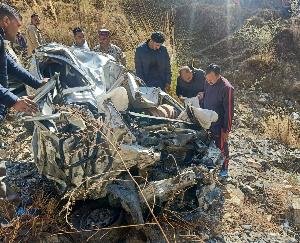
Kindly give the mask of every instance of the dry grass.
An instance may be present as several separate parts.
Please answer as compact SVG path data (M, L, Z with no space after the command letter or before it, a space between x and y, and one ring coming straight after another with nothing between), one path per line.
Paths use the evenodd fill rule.
M223 231L229 233L233 233L237 231L241 231L242 225L251 225L253 231L264 232L276 232L280 231L280 227L274 223L269 221L267 214L260 212L258 205L251 203L246 203L242 207L230 206L225 209L228 213L224 215L225 217L223 220L223 225L221 225Z
M167 12L161 15L161 18L153 23L147 17L149 14L144 1L140 0L129 3L139 11L139 15L126 11L125 4L129 1L121 0L104 1L90 0L76 0L72 1L56 0L43 1L39 0L26 0L22 1L16 0L12 0L11 3L17 7L21 11L23 18L23 26L22 31L25 32L26 28L30 21L30 17L33 12L38 13L41 17L42 21L40 27L48 42L56 42L63 43L67 45L71 45L73 41L73 35L71 30L75 27L80 26L86 31L86 37L90 47L94 47L97 43L97 33L100 28L107 28L111 30L112 34L112 42L118 45L126 52L130 70L133 69L133 63L134 51L138 44L149 38L151 32L155 30L161 30L166 34L167 38L166 44L173 58L175 48L173 20L174 16L172 12Z
M263 195L259 195L259 199L251 198L246 199L243 205L238 206L229 204L225 204L225 211L227 212L224 216L223 221L224 225L220 226L227 232L235 232L240 230L245 225L251 225L251 230L259 232L282 232L281 226L285 219L288 213L288 201L289 195L287 191L280 187L273 187L271 188L266 188L263 193Z
M265 130L265 134L269 137L273 139L276 139L285 144L296 148L300 148L300 130L299 125L288 116L286 115L273 115L269 117L268 118L264 124Z
M0 214L10 223L0 228L0 236L4 238L4 242L30 242L38 237L41 233L46 232L59 232L63 230L63 225L60 224L57 212L58 203L55 199L50 199L41 192L36 194L33 204L29 207L25 209L29 211L33 210L37 210L42 213L37 215L27 214L20 216L16 217L15 212L16 208L13 204L7 201L2 203L0 207Z

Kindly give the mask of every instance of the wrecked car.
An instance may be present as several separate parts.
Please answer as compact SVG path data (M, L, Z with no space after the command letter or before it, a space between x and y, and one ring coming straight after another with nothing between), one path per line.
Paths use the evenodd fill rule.
M121 210L132 217L130 222L140 224L145 222L145 212L149 211L148 205L163 207L177 192L182 191L188 199L185 204L175 203L176 207L182 206L183 218L196 218L187 213L188 209L200 210L195 213L204 216L200 208L205 204L213 202L213 197L222 197L219 190L214 184L203 190L211 177L211 170L219 167L223 160L221 154L212 141L207 131L211 122L217 119L214 112L196 110L192 107L185 108L168 94L156 87L146 87L140 79L110 57L104 54L74 49L58 44L49 44L37 49L32 58L30 72L40 78L50 78L49 82L37 91L34 99L41 111L36 115L24 119L34 123L35 128L32 143L35 162L40 173L56 183L58 193L65 198L72 198L76 201L85 200L97 200L96 207L94 201L89 208L76 207L72 215L72 222L78 228L104 227L118 222ZM204 193L208 195L206 199L196 199Z

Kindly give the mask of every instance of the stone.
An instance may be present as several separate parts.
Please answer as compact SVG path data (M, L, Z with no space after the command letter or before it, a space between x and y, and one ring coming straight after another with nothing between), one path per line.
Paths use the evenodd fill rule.
M300 197L293 197L291 203L291 218L293 223L295 227L300 228Z
M241 188L243 192L248 194L253 195L255 194L255 189L248 185L241 185L242 188Z
M261 163L258 162L254 159L250 159L252 158L248 159L248 161L247 161L249 166L257 170L262 170L262 166Z
M268 103L268 100L264 97L262 97L258 99L258 103L264 105Z
M262 165L262 170L265 171L271 170L272 167L271 166L269 162L265 161L260 161L261 167Z
M244 225L241 227L245 230L251 230L252 229L252 225Z
M295 93L300 92L300 81L295 82L292 86L291 85L290 92Z
M227 195L227 201L231 204L232 204L236 206L242 206L244 202L244 198L245 198L244 194L239 188L235 188L235 187L231 185L227 185L226 187Z
M300 113L298 112L293 112L291 116L292 116L293 120L296 120L294 121L299 120L300 120Z
M272 215L267 214L269 215L265 216L267 217L268 222L271 222L272 218Z

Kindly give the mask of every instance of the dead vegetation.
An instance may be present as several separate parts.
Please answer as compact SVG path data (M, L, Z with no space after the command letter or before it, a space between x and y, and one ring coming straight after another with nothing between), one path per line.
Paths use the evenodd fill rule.
M175 15L173 10L159 16L159 24L155 25L149 20L148 5L142 1L138 1L134 4L130 1L125 1L123 8L119 1L97 1L79 0L78 4L71 1L10 1L22 9L24 19L28 19L33 10L43 15L42 29L46 32L48 39L70 44L72 41L71 28L79 25L85 28L88 39L93 46L97 42L96 31L103 26L113 30L113 40L128 52L129 63L133 68L132 54L136 45L147 38L152 30L158 28L166 32L169 37L168 46L172 47L175 58L176 51L185 49L186 45L193 50L199 50L199 46L203 46L205 50L201 52L199 59L201 66L212 61L220 62L229 72L236 84L242 87L268 91L280 91L290 88L289 81L299 77L298 69L296 43L290 45L293 31L276 19L277 15L267 11L256 17L251 18L240 32L238 38L228 36L221 31L228 28L222 16L212 24L211 29L216 23L223 22L219 32L210 34L221 34L217 38L219 42L207 48L210 39L202 40L195 42L199 36L192 36L182 32L179 38L175 38L174 25L175 20L179 21L194 8L192 4L186 12L186 6L178 7ZM117 232L123 234L130 234L130 228L137 229L132 231L139 240L144 240L146 236L141 233L141 228L146 227L155 228L159 238L161 232L157 226L159 222L170 241L181 240L201 242L208 238L204 231L211 231L214 236L223 231L234 232L242 229L242 225L254 224L250 230L282 233L281 225L287 215L288 207L287 201L288 193L281 188L271 188L263 192L263 199L248 198L242 208L231 205L225 205L223 219L226 223L223 227L216 222L211 222L211 218L205 218L197 224L190 224L170 208L172 204L179 205L183 197L182 193L174 194L165 208L161 217L153 218L144 224L129 224L121 227L115 226L99 229L80 231L89 240L96 238L109 242L107 236L112 232ZM65 207L64 214L58 208L58 201L42 197L38 198L32 208L42 210L43 214L39 216L32 216L28 215L15 218L13 205L7 204L3 207L6 216L12 224L4 228L0 228L0 234L10 242L14 242L19 239L30 241L41 238L48 232L55 236L67 233L74 241L79 232L64 222L69 220L69 213L75 205L76 192L62 203ZM27 160L31 157L30 144L31 137L17 123L17 130L10 124L5 124L1 129L1 138L8 137L7 144L14 144L11 149L2 150L0 154L1 159ZM278 140L289 146L299 147L299 124L295 124L287 117L272 115L261 125L264 129L265 135ZM198 18L206 18L198 12L212 15L219 11L224 11L223 7L218 10L211 10L208 5L202 10L201 5L196 13ZM177 62L184 63L189 62L192 57L188 54L188 58ZM298 172L299 168L291 167L287 171ZM208 29L202 29L197 33L201 35ZM79 194L83 194L87 191L79 189ZM147 178L138 178L133 179L147 181ZM186 26L186 22L182 21L181 25ZM66 243L69 238L62 238ZM58 28L61 34L56 34ZM194 45L187 45L190 41ZM90 190L98 186L95 184ZM183 38L189 35L189 39ZM142 13L141 16L135 13ZM125 172L129 171L124 167Z
M61 224L58 215L58 202L54 198L50 198L46 196L43 192L38 192L34 197L33 204L29 207L23 209L26 210L30 213L16 217L15 213L17 209L14 204L8 201L1 202L0 212L9 223L10 224L6 225L2 222L3 226L0 227L0 234L5 240L5 242L31 242L41 235L44 232L61 232L65 228L64 224Z

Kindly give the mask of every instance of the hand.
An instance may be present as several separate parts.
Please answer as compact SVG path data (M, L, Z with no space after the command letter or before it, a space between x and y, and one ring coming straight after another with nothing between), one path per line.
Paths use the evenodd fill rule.
M201 100L204 98L204 92L199 92L197 95L198 99Z
M16 102L13 107L16 111L20 112L24 112L29 114L36 113L38 110L37 106L31 99L34 97L30 96L25 96L18 98Z
M181 95L178 97L181 102L184 102L185 98Z
M170 84L168 82L165 87L165 92L169 93L171 88Z
M44 78L42 81L41 86L45 85L49 80L49 78Z

